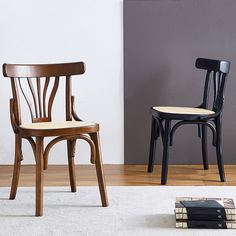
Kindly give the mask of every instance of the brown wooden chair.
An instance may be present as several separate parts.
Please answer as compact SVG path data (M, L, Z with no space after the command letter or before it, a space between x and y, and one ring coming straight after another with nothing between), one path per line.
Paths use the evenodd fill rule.
M85 66L83 62L74 62L76 63L53 64L32 65L30 64L3 64L3 76L11 78L11 83L13 98L10 99L10 112L11 122L15 135L15 159L13 176L10 197L10 199L15 199L19 178L21 162L23 160L22 149L22 138L28 140L32 147L35 156L36 164L36 216L43 216L43 169L46 170L48 165L48 154L53 145L62 140L67 140L67 146L71 191L76 192L76 186L74 158L75 147L77 139L82 139L88 142L91 148L91 163L95 164L102 203L104 207L108 206L108 202L105 183L99 138L99 124L95 123L87 122L82 121L77 115L74 108L74 96L71 95L71 76L76 75L82 75L85 71ZM66 122L52 122L52 109L53 103L59 84L61 77L65 77L65 88ZM25 123L21 122L20 98L21 97L20 90L26 101L30 111L32 123ZM56 136L44 149L44 137L51 137ZM28 86L30 97L25 91L23 84ZM52 83L52 88L50 92L48 90Z

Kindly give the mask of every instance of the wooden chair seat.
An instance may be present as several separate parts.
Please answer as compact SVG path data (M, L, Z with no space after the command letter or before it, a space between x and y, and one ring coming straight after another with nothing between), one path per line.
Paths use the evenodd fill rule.
M66 121L64 122L50 122L30 123L23 123L23 124L19 126L19 132L24 136L45 136L43 137L50 136L71 135L78 134L91 133L98 132L100 126L96 123L80 121Z

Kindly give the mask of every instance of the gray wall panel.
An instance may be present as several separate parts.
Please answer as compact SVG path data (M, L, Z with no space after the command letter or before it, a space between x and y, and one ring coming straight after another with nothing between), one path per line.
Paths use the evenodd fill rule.
M232 61L230 74L226 89L226 99L223 120L223 150L225 163L236 163L236 127L235 123L236 111L236 98L235 94L236 82L236 30L235 26L236 18L236 0L124 0L124 61L125 127L125 163L147 163L149 146L151 118L149 110L152 105L165 105L194 106L199 105L202 99L204 78L204 73L194 68L195 58L200 57L231 60ZM170 152L170 163L184 164L201 163L201 143L197 135L197 128L193 126L184 126L176 131L173 147ZM211 134L209 130L209 158L211 163L216 163L215 151L211 144ZM162 148L159 141L157 148L157 160L160 161Z

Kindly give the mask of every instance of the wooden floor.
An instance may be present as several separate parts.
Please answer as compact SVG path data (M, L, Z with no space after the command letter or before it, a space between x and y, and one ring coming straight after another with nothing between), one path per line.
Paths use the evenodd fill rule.
M203 185L217 185L232 186L236 185L236 165L225 165L226 176L227 182L221 183L219 179L218 171L216 166L210 166L209 170L203 170L201 165L173 165L169 167L168 185L177 186L181 186L192 185L196 186ZM156 166L153 173L147 173L147 166L143 165L104 165L105 171L107 186L131 186L160 185L160 166ZM45 186L65 186L69 185L68 166L58 165L51 165L45 172ZM96 173L94 165L81 165L77 167L77 186L84 186L97 185ZM21 171L20 182L20 186L35 186L35 167L31 165L23 165ZM0 165L0 186L10 186L12 175L12 166L4 165Z

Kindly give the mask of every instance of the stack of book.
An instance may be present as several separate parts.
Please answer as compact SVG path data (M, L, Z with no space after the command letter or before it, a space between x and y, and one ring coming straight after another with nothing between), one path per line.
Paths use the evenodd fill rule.
M183 197L181 198L176 198L175 207L176 228L198 228L219 229L236 229L235 205L233 199L229 198L195 198Z

